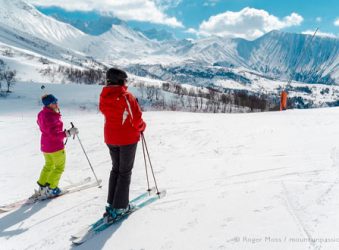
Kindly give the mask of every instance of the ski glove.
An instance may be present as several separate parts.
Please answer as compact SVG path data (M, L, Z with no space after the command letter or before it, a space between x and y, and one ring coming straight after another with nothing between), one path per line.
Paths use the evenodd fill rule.
M144 122L140 123L140 124L138 128L138 131L142 133L143 133L146 127L146 123Z
M67 137L73 136L78 134L79 132L78 128L74 127L71 128L65 131Z

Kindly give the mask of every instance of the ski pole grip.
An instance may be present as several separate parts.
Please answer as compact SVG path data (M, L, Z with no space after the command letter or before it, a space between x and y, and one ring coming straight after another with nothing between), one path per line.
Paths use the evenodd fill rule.
M72 128L74 128L75 127L73 123L74 122L70 122ZM73 135L73 141L75 139L75 135Z

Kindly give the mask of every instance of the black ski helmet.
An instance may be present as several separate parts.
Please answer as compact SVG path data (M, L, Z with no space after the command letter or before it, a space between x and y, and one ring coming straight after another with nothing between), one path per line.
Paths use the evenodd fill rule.
M107 85L123 85L124 83L124 82L128 77L125 71L115 68L110 68L106 73L106 77Z

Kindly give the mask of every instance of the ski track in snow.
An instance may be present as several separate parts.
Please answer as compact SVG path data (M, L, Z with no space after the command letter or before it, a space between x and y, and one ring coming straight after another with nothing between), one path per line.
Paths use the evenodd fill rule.
M312 242L316 238L339 238L338 194L339 190L338 137L339 109L294 110L283 112L248 114L203 114L176 112L145 112L144 117L147 123L145 135L159 186L167 189L167 196L133 214L77 248L72 246L69 240L71 235L97 219L103 213L106 199L108 178L111 165L108 149L103 141L103 117L95 110L82 110L75 103L72 91L82 91L81 98L86 98L88 107L94 107L101 88L97 86L63 85L48 86L62 100L61 105L64 123L67 128L72 120L80 131L79 135L97 174L103 181L102 189L94 188L30 206L0 215L0 249L178 249L322 249L339 249L339 242L330 243ZM43 157L39 150L39 133L36 123L36 115L40 108L36 100L40 93L38 87L27 89L27 85L17 84L17 94L28 98L0 100L0 186L1 190L0 203L5 204L31 195L43 163ZM66 147L67 165L60 186L77 181L92 174L78 141L69 139ZM131 183L131 199L146 189L146 183L141 144L139 144ZM294 242L290 239L305 239L305 242Z

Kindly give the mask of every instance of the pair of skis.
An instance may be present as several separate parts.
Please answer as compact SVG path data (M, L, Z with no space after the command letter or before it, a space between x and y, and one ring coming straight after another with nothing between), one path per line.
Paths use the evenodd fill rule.
M166 190L159 191L158 193L155 187L141 194L132 200L130 202L132 208L125 213L118 216L112 220L108 221L106 217L102 217L92 224L79 231L78 233L72 235L71 240L75 245L79 245L92 238L112 225L126 218L131 214L136 211L158 200L166 195ZM45 200L57 198L66 194L76 192L98 186L98 183L101 184L101 180L95 182L91 182L91 178L89 177L79 182L63 187L62 193L57 196L51 197L41 197L35 193L30 197L26 199L20 200L0 207L0 214L14 210L18 208L36 203Z
M160 191L162 192L157 192L156 188L153 188L143 193L130 201L131 209L125 213L119 215L115 218L110 220L106 217L102 217L92 224L79 231L79 232L71 236L71 240L74 245L79 245L94 237L100 233L114 224L126 218L131 214L140 209L158 200L166 195L166 190Z
M42 196L40 196L37 192L30 197L25 199L20 200L6 205L0 206L0 214L3 213L8 212L23 206L29 205L45 200L54 199L64 195L67 194L76 192L90 188L98 186L98 183L100 184L101 180L98 182L91 182L91 178L89 177L88 177L76 183L71 184L66 186L62 188L62 192L59 195L50 197Z

